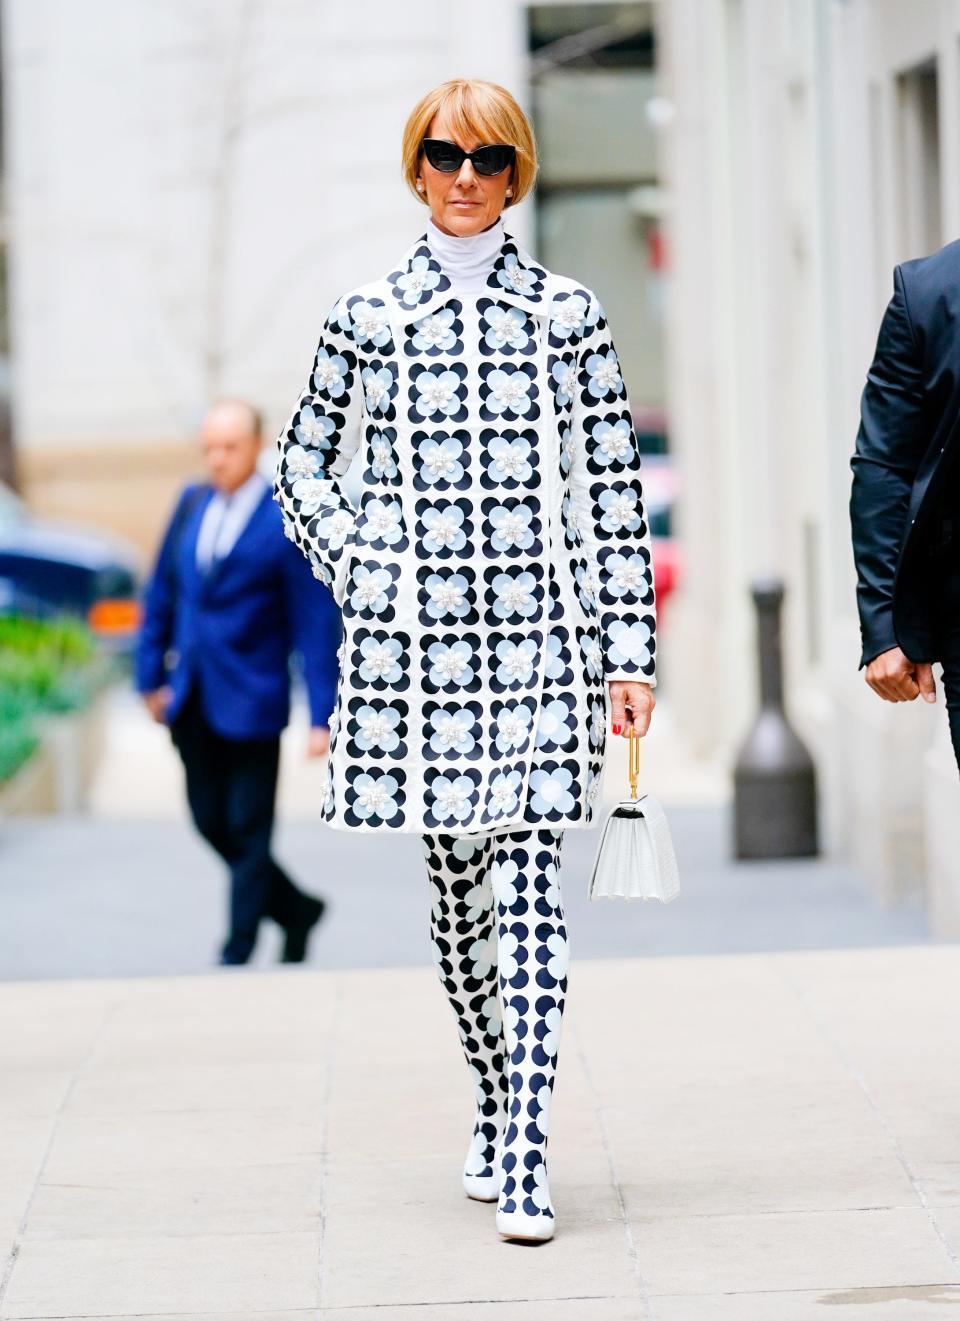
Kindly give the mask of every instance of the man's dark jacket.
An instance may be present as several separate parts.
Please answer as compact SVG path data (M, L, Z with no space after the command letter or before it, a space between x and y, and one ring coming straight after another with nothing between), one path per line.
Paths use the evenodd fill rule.
M191 690L198 686L207 723L226 738L253 739L275 736L286 726L289 714L291 652L300 652L313 726L326 726L333 709L339 675L337 651L342 635L341 614L327 586L314 578L305 556L284 534L282 516L268 486L232 549L205 576L196 565L196 547L203 512L215 493L212 485L191 485L182 494L165 535L146 592L136 660L136 686L142 693L169 684L174 694L166 718L172 722Z
M941 638L935 575L953 540L960 537L960 512L955 507L959 486L956 469L960 442L960 240L930 256L905 262L894 270L894 293L886 309L861 402L861 422L851 463L853 474L850 508L862 644L860 669L882 652L898 645L913 662L938 660Z

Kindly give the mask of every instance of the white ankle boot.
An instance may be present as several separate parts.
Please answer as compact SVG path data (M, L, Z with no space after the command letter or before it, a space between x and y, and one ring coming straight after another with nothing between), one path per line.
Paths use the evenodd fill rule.
M554 1232L554 1217L544 1214L530 1215L521 1210L509 1212L498 1209L496 1215L496 1226L501 1237L507 1240L516 1240L530 1242L540 1242L552 1239Z
M533 1242L547 1241L553 1237L555 1225L555 1213L550 1194L545 1163L542 1159L532 1170L525 1170L508 1159L511 1169L506 1175L501 1168L499 1203L496 1214L496 1227L502 1238Z
M475 1200L487 1202L497 1201L500 1190L500 1176L499 1155L502 1129L496 1143L492 1164L488 1167L483 1155L489 1142L480 1129L473 1137L465 1160L462 1178L463 1186L467 1196ZM477 1117L480 1123L489 1122Z

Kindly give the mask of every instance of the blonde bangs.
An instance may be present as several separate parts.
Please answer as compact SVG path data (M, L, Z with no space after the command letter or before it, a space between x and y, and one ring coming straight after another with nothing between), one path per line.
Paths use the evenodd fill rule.
M513 196L505 201L505 206L515 205L529 193L535 181L538 166L534 134L528 118L512 95L501 85L480 80L456 79L444 83L426 94L416 105L408 118L403 134L402 175L414 196L426 205L428 201L416 188L420 144L435 116L442 111L447 111L454 136L466 140L476 137L485 142L511 144L517 149L512 180Z

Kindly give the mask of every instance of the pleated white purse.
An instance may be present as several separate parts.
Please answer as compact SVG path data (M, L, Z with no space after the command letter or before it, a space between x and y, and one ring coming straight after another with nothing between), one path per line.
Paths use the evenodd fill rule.
M641 738L630 729L629 734L629 778L631 797L615 803L604 822L589 882L589 896L592 900L603 898L650 899L669 902L679 894L679 876L672 839L664 810L659 801L647 793L637 795Z

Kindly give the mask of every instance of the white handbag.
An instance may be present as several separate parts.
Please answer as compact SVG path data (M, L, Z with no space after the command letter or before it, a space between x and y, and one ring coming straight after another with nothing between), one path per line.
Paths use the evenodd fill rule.
M655 899L665 903L674 899L680 891L677 863L667 819L661 804L649 794L636 795L641 738L629 730L629 777L631 797L617 802L611 809L604 823L589 882L589 898Z

